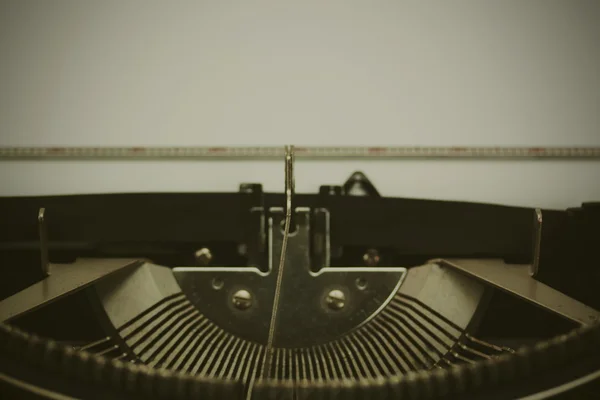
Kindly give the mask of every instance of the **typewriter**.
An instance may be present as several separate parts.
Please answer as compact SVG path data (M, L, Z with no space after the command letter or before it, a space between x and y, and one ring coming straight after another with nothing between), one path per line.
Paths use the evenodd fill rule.
M0 197L0 393L2 398L67 399L484 399L598 398L600 394L600 267L597 256L600 240L600 203L573 204L572 209L556 210L449 201L383 197L362 171L350 172L348 180L335 185L323 183L318 193L295 193L294 160L306 155L306 149L289 147L268 153L281 161L283 193L265 193L260 183L241 183L237 193L154 193L16 197ZM103 150L50 149L46 156L100 156ZM36 150L12 150L4 156L36 158ZM129 149L123 156L142 157L154 154L143 149ZM188 148L166 152L173 157L192 154ZM596 150L579 150L573 155L597 157ZM208 149L206 155L222 154L229 149ZM387 150L370 150L380 155Z

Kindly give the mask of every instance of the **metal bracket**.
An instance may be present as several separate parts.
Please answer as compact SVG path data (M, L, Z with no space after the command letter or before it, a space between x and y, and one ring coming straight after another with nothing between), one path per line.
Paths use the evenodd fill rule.
M377 197L382 197L372 183L363 172L359 171L355 171L346 181L343 186L343 192L347 195L359 195ZM356 187L361 193L357 194L353 193Z
M582 325L589 325L600 321L600 312L593 309L534 279L530 275L531 266L527 264L523 265L515 265L505 264L502 260L494 259L439 259L430 261L444 267L449 267L474 278L488 285L495 287L552 312L562 317Z
M0 321L7 322L19 316L35 310L61 298L84 288L120 270L142 265L143 261L136 259L80 259L72 264L52 264L52 274L41 281L0 302Z
M44 275L44 279L5 299L0 302L0 322L6 322L19 316L35 310L63 297L82 289L99 280L117 271L130 267L142 265L143 261L136 259L79 259L71 264L50 264L48 253L48 237L45 216L45 208L40 208L38 212L38 229L40 242L41 268ZM52 266L52 274L49 273Z
M532 263L523 265L505 264L502 260L492 259L464 259L448 260L440 259L430 261L443 266L450 267L462 273L472 277L484 283L504 291L543 308L580 325L589 325L600 321L600 312L540 282L535 279L539 271L540 261L543 216L541 209L535 209L533 224Z

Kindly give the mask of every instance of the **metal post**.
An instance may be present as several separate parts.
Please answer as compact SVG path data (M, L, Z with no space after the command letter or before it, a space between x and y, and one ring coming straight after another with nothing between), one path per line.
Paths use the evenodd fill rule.
M532 259L530 271L530 275L535 278L538 274L540 261L541 243L542 229L542 221L543 221L541 209L538 208L534 210L533 237L533 246Z
M41 262L41 268L45 278L50 275L50 269L48 249L48 239L47 228L45 220L45 208L40 208L38 214L38 229L40 242Z

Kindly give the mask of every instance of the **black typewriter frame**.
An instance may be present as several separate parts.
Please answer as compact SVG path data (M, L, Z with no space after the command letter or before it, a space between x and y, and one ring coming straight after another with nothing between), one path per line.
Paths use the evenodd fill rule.
M193 262L193 249L208 245L225 246L248 242L256 232L249 219L249 210L254 207L278 207L285 202L282 194L264 193L260 184L243 184L244 191L237 193L167 193L105 194L0 198L0 257L11 257L10 263L3 262L0 273L10 273L12 280L27 282L39 279L39 266L14 265L16 255L28 260L31 255L38 263L39 241L36 216L40 207L46 207L50 254L60 259L73 254L99 256L109 252L116 256L144 256L184 264ZM395 265L411 265L436 257L501 258L509 262L531 262L533 239L532 208L467 202L343 195L340 186L322 186L319 194L298 194L293 201L298 207L325 208L330 211L332 249L345 249L344 259L358 256L352 249L378 248L389 252L388 263ZM585 203L566 210L543 210L544 222L542 229L539 280L591 306L600 307L600 299L594 287L600 278L599 269L595 267L596 251L599 244L600 203ZM237 265L245 260L233 252L219 262ZM11 289L1 286L0 297L6 297Z

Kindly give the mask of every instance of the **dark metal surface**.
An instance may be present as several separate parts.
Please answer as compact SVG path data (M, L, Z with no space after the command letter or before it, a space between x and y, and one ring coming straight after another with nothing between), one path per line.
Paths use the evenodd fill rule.
M6 248L27 247L39 254L39 242L36 222L32 218L42 206L53 216L49 225L50 251L59 243L66 250L70 247L77 251L84 247L100 249L108 243L125 243L133 249L136 243L196 243L197 248L200 243L226 241L244 243L247 226L242 222L252 207L281 207L285 198L278 194L265 194L259 201L252 194L238 193L209 193L199 194L158 193L154 194L117 194L44 197L0 198L0 246ZM507 257L530 257L532 242L531 209L494 205L444 201L344 196L322 196L296 193L294 207L327 208L331 215L332 245L355 246L392 247L399 255L458 256L472 254ZM566 213L563 211L544 211L545 216ZM152 254L152 248L145 250Z
M82 289L99 280L125 268L133 268L142 264L141 260L133 259L81 259L72 264L52 264L52 274L41 281L0 302L0 321L9 321L16 317L35 310L43 306Z
M540 266L536 279L582 302L600 310L600 293L598 286L600 279L600 268L598 268L598 250L600 246L600 202L587 202L578 207L569 208L564 212L557 213L543 212L543 218L540 260Z

